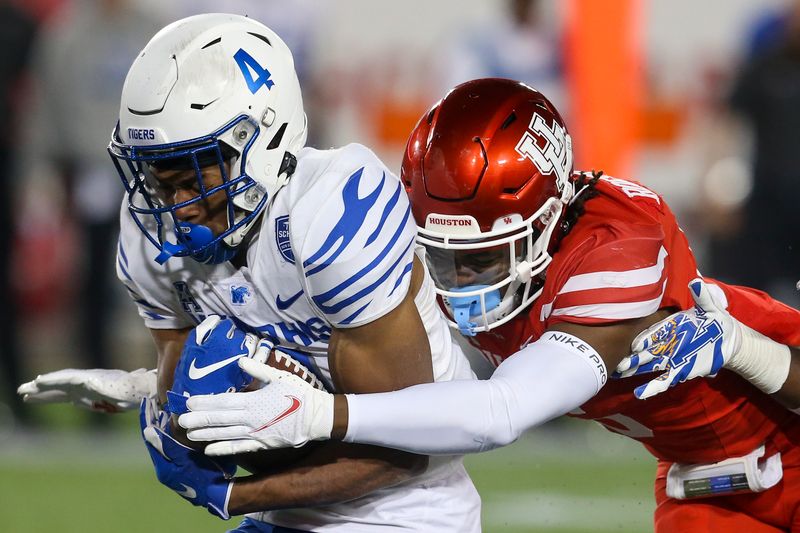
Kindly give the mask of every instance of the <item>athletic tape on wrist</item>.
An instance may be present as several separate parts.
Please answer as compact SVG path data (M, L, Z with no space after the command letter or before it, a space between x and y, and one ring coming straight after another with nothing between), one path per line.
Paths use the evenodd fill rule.
M765 393L770 394L774 393L781 389L788 376L791 362L791 353L789 348L770 339L742 324L742 340L740 348L726 366L739 374Z

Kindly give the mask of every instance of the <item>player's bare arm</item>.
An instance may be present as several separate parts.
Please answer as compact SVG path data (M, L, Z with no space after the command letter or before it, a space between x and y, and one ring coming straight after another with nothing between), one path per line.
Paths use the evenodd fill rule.
M320 505L353 499L403 481L425 469L429 459L425 456L371 446L331 442L284 471L267 476L238 479L234 484L228 508L232 514L299 506ZM333 379L338 390L355 393L390 391L433 380L429 343L413 300L422 280L422 265L416 259L410 289L402 303L387 315L367 325L349 329L336 329L332 335L329 354Z
M187 338L193 328L186 328L182 329L167 329L163 330L149 329L156 346L158 355L157 366L157 386L159 403L165 406L167 398L166 392L172 387L175 370L179 360Z
M331 442L310 454L303 460L279 472L240 478L234 483L228 508L231 515L273 509L326 504L354 499L378 489L393 485L421 472L427 465L427 457L378 447ZM422 277L422 267L418 261L412 274L411 287L403 303L383 318L363 327L336 330L331 343L332 374L338 387L349 392L375 392L395 389L433 380L428 342L412 296L418 291ZM166 391L171 389L174 373L191 328L175 330L150 330L158 350L159 397L162 404L166 404ZM173 436L184 442L181 429L173 427ZM409 337L393 335L394 331L410 332Z
M800 349L791 346L790 350L791 358L789 370L786 380L780 390L775 393L775 398L788 407L796 411L800 410Z

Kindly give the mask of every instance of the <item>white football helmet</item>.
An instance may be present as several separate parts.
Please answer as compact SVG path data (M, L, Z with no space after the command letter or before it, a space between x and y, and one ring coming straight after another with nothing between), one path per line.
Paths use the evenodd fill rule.
M163 262L172 256L190 256L201 262L218 263L230 258L277 191L287 183L296 166L296 154L305 145L307 127L300 88L290 50L277 34L262 24L244 16L229 14L203 14L182 19L165 27L152 38L132 64L123 87L118 124L112 136L109 151L128 192L129 211L139 227L162 253L156 260ZM179 221L174 211L192 203L201 201L222 190L228 197L228 229L219 235L213 235L207 227ZM200 193L190 200L172 205L157 194L151 167L195 169ZM223 184L207 191L203 185L200 168L218 164L222 170ZM175 243L166 240L170 234L174 235ZM163 213L171 215L167 221L162 220Z

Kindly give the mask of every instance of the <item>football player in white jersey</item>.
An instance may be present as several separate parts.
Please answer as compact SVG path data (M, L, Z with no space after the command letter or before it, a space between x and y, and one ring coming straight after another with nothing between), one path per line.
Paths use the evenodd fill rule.
M158 397L163 405L188 334L209 314L230 316L239 327L292 350L331 390L342 392L372 392L393 390L424 382L473 378L467 359L451 339L446 321L438 312L431 278L415 254L415 226L402 184L367 147L354 144L325 152L306 147L306 118L291 53L276 33L250 18L225 14L206 14L179 20L158 32L133 62L122 90L119 122L108 149L128 191L122 205L117 268L158 348ZM431 531L480 531L480 500L458 456L433 458L369 446L334 444L310 451L303 459L273 474L229 480L197 456L180 450L156 404L145 402L141 421L161 480L184 497L220 515L251 513L241 527L243 531ZM221 363L189 370L189 380L225 366Z

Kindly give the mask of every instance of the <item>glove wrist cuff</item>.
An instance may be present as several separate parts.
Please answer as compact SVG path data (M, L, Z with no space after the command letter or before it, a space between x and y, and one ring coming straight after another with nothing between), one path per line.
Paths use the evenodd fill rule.
M788 347L778 343L740 323L741 341L740 349L733 354L729 361L725 366L737 373L768 395L779 391L788 377L791 360L791 354Z
M208 499L208 511L224 520L229 520L230 518L228 507L233 486L233 480L222 483L211 484L206 490Z
M330 439L333 428L334 414L334 395L327 393L320 393L319 397L313 417L313 422L310 429L309 440L325 440Z

